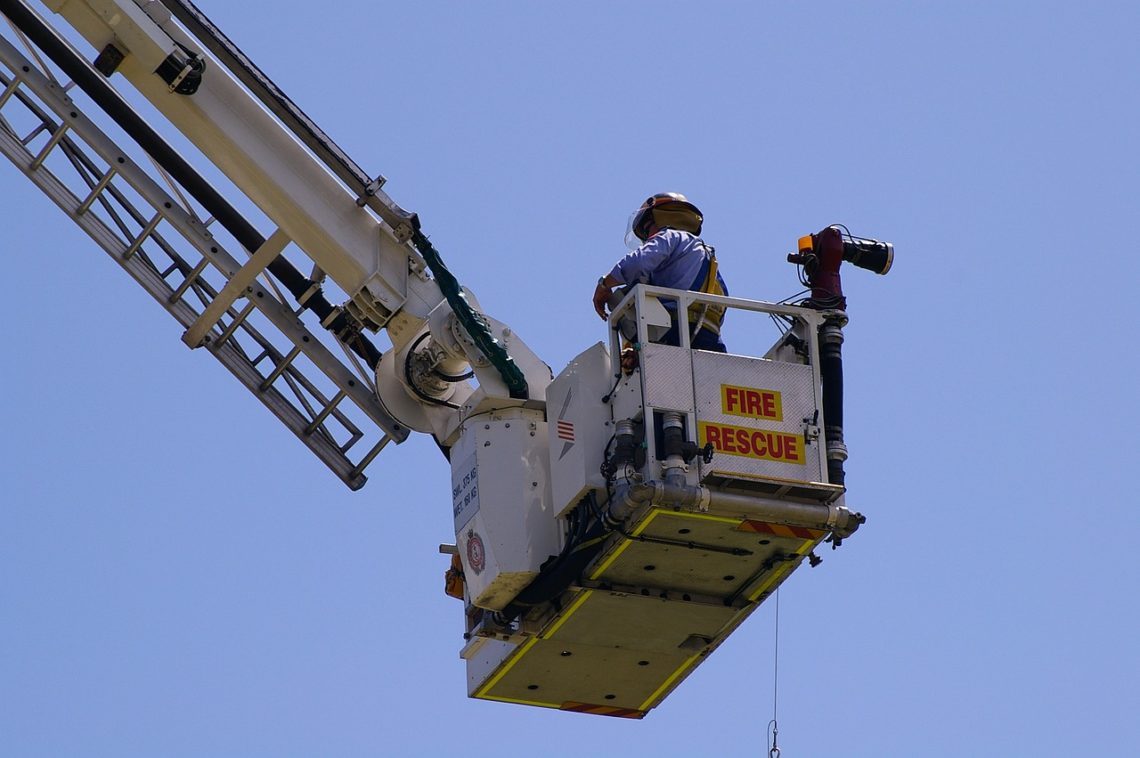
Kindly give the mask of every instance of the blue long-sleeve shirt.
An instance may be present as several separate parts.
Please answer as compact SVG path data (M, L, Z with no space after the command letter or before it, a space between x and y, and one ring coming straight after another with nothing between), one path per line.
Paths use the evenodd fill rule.
M610 274L622 284L629 285L640 283L676 289L689 289L693 287L706 257L708 248L699 238L688 232L672 229L664 229L651 237L635 250L626 255L611 269ZM727 296L728 290L718 273L718 280Z

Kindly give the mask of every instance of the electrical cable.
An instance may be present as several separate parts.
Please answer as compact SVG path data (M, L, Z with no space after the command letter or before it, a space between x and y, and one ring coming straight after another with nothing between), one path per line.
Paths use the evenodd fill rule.
M608 404L621 381L624 375L624 370L620 369L615 382L607 394L602 397L603 404Z
M775 591L775 622L774 645L773 684L773 716L769 724L769 731L771 738L769 753L769 758L779 758L780 750L778 743L777 701L778 691L778 667L779 623L779 587Z
M788 304L793 300L811 291L809 287L804 289L799 291L778 301L778 304ZM791 317L784 316L781 314L777 314L782 318L788 319L790 322Z
M828 226L843 230L844 234L847 239L854 239L854 235L850 232L847 226L841 223L835 223Z
M430 332L425 332L421 336L417 338L407 352L404 363L404 377L407 385L417 397L431 404L447 407L453 409L459 409L461 406L430 396L421 390L414 382L411 374L412 362L416 349L426 338L430 337Z

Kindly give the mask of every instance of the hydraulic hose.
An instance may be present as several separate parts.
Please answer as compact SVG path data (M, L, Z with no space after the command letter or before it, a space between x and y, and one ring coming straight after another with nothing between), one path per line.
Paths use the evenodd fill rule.
M499 614L501 619L512 620L530 608L548 602L566 590L600 551L610 530L599 518L591 522L580 536L572 536L561 553L542 570L537 577L514 598ZM590 492L591 504L596 510L595 494ZM590 517L588 513L583 513L581 518L586 519Z
M111 85L20 0L0 0L0 13L6 16L166 171L252 255L266 239L230 204L171 146L141 118ZM268 266L268 270L298 301L311 291L303 305L317 315L326 329L336 335L353 334L345 343L373 368L379 363L381 351L360 333L346 315L330 303L319 289L314 289L315 282L302 274L284 256L278 256Z
M820 328L819 337L821 357L820 366L828 475L829 483L845 486L845 476L844 463L848 456L843 436L843 372L842 355L843 333L840 319L832 316Z
M508 389L511 398L529 399L529 388L524 374L493 334L487 321L471 306L457 280L443 262L441 256L420 229L416 227L411 239L413 244L428 266L446 300L460 323L477 347L498 371Z
M550 601L568 588L600 551L609 532L597 521L587 532L582 542L568 552L565 557L561 556L546 570L540 573L501 613L502 618L512 620L530 608Z

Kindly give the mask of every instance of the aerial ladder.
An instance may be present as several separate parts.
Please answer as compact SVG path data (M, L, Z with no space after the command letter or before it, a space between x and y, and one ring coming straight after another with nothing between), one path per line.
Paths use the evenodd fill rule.
M830 227L801 239L793 255L812 296L797 306L640 285L627 292L608 317L607 339L585 349L556 376L509 326L492 318L450 272L414 214L398 206L384 190L385 178L364 172L188 0L45 0L42 13L23 0L0 0L11 29L0 35L0 151L182 325L185 344L213 355L351 489L363 487L366 471L386 445L418 432L431 435L450 464L454 528L452 589L463 601L463 657L469 697L638 719L658 704L749 616L826 539L836 547L865 521L845 504L841 348L846 318L838 269L843 261L884 274L893 261L893 246ZM672 322L667 303L675 314L721 309L768 313L782 328L765 356L748 356L692 350L683 328L677 346L660 342ZM276 227L265 235L118 92L124 80L162 116L161 128L178 132Z

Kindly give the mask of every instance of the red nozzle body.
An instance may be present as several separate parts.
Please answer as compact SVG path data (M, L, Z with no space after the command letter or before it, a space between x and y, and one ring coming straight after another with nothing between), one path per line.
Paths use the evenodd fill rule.
M812 299L831 308L844 309L846 305L842 290L840 274L840 267L843 261L844 247L840 230L835 227L827 227L811 237L811 251L814 255L814 261L805 268L812 291Z

